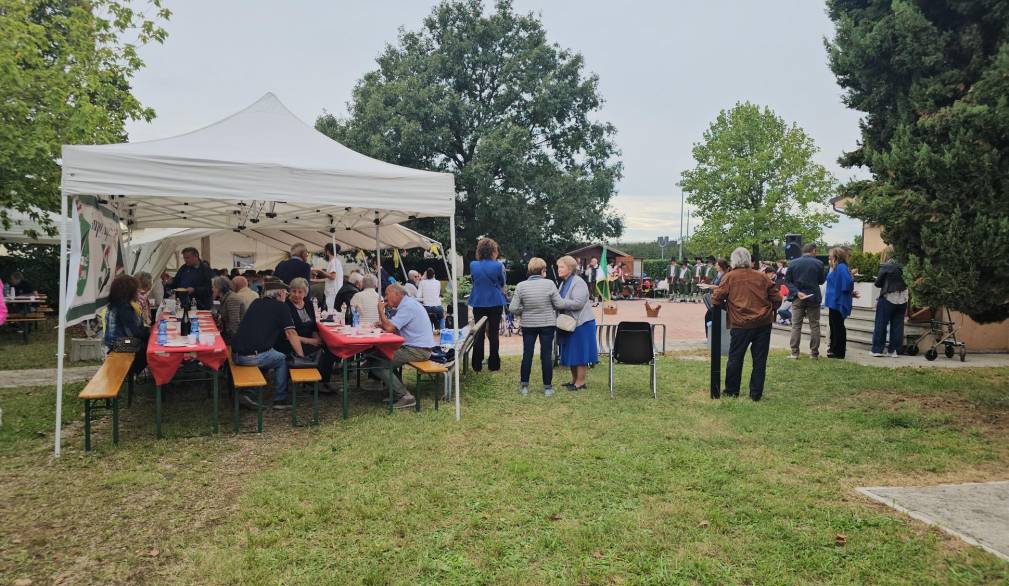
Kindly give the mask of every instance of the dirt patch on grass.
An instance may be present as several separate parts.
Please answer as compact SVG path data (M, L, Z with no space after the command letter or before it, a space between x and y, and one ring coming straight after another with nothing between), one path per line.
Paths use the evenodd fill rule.
M924 395L898 394L877 390L861 390L851 396L850 402L858 404L870 404L891 412L905 412L909 410L917 410L928 415L949 416L956 425L966 428L975 427L998 436L1009 436L1009 410L997 409L976 404L950 391L950 395Z

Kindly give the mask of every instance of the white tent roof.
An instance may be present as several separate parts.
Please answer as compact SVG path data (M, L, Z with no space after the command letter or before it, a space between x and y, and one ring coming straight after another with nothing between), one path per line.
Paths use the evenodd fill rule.
M51 236L28 214L14 209L7 209L6 211L11 222L10 229L4 229L0 223L0 243L7 242L19 242L35 244L59 244L60 239L58 234ZM40 211L39 213L49 218L53 226L58 229L62 221L61 215L57 213ZM37 237L30 237L28 232L35 232Z
M366 157L330 139L296 117L270 92L251 106L210 126L174 137L143 142L92 146L64 146L62 185L65 194L107 196L132 228L165 227L219 228L285 226L353 228L398 223L416 217L445 217L454 214L455 195L453 175L410 169Z

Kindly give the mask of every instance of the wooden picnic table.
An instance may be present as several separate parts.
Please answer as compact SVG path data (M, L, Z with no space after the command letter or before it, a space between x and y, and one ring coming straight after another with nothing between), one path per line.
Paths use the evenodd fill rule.
M162 313L152 326L146 353L148 366L156 383L156 437L161 438L161 405L163 386L172 381L184 361L196 361L208 370L211 374L213 397L213 433L218 432L219 396L219 370L227 360L227 347L213 319L210 311L196 311L192 319L198 322L201 336L212 334L214 338L213 344L206 344L199 340L194 343L179 334L179 320L171 314ZM165 345L159 344L157 340L158 325L162 319L166 319L168 324L168 339Z
M373 328L356 328L328 322L317 321L319 334L327 350L336 357L342 359L343 405L343 418L347 419L349 415L349 359L368 351L373 350L390 360L397 349L405 343L405 339L398 335L380 331Z

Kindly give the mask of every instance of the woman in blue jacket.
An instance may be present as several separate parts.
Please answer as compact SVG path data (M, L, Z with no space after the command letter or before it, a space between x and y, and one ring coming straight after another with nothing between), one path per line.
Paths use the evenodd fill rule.
M844 321L851 314L853 299L859 295L854 291L854 281L847 264L848 260L848 252L842 248L832 248L829 253L830 272L827 277L826 281L824 306L828 307L830 344L828 358L844 359L846 352L846 330Z
M502 316L507 300L504 294L505 282L505 273L503 264L497 260L499 253L498 244L493 239L486 238L478 241L476 253L477 259L470 264L470 271L472 282L472 289L467 303L473 310L473 319L478 322L481 317L488 318L485 327L476 334L472 351L472 367L474 371L481 372L483 366L484 352L484 340L485 334L489 342L488 370L493 371L500 370L499 339L499 330Z

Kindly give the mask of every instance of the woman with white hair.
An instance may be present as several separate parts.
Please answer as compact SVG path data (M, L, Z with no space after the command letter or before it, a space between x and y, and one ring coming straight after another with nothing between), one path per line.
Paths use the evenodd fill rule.
M362 282L362 290L354 295L350 302L352 307L358 311L360 318L360 324L371 326L379 321L377 306L380 299L377 289L379 285L378 279L374 274L363 275Z
M751 355L753 362L749 388L750 399L758 401L762 398L766 369L766 363L775 311L782 301L778 285L752 268L751 256L746 248L740 247L733 251L730 258L731 271L722 276L719 286L712 291L712 303L717 306L724 304L727 311L731 340L725 380L724 394L730 397L739 397L742 366L747 347L751 347Z
M578 263L572 256L563 256L556 263L558 274L562 281L559 293L561 299L558 308L561 312L574 318L577 325L573 332L559 332L560 365L571 367L572 381L563 386L572 391L582 390L586 388L585 378L587 367L598 362L598 349L596 339L596 324L589 298L588 286L578 275Z

